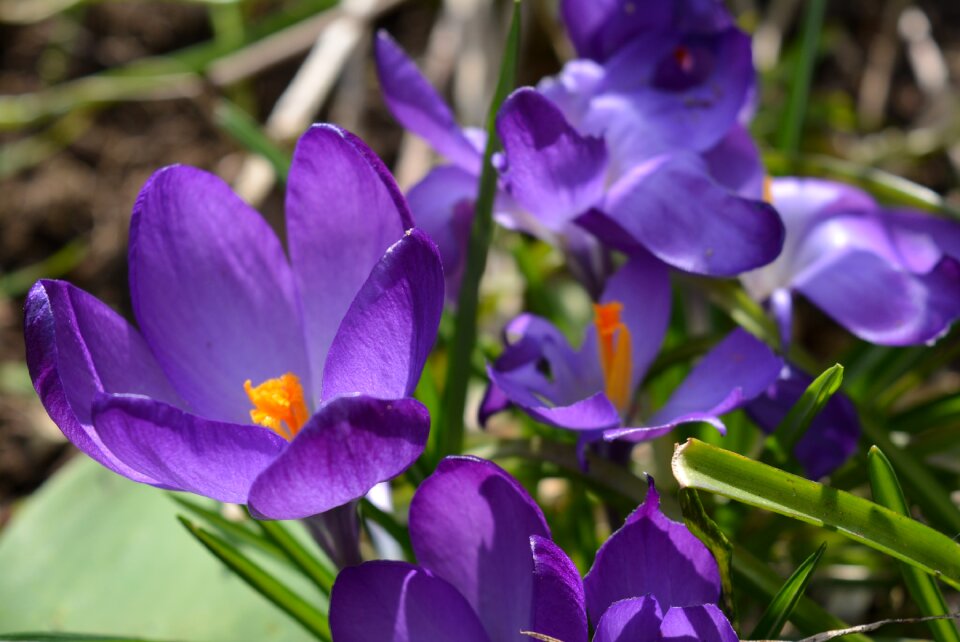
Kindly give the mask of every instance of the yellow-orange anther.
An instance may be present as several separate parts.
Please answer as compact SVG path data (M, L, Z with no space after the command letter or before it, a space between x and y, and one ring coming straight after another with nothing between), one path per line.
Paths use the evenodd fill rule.
M631 396L632 349L630 332L621 319L623 304L617 301L594 305L595 323L597 329L601 364L604 377L606 394L619 410L625 411L629 405Z
M765 176L763 182L762 193L763 199L766 203L771 204L773 203L772 180L770 176Z
M267 427L286 439L290 440L297 434L309 417L309 413L304 398L302 387L297 376L291 373L287 373L278 378L269 379L254 387L249 379L244 384L244 389L254 407L250 412L251 419L256 424Z

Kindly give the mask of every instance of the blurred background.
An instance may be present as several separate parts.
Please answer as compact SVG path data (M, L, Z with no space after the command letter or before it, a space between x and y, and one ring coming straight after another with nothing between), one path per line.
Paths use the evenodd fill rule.
M154 170L172 163L192 164L220 175L280 229L284 188L274 171L301 132L312 122L332 121L357 133L393 168L403 188L424 176L434 159L425 144L401 131L382 104L371 54L371 38L377 29L389 30L453 104L463 124L480 125L491 94L508 18L508 2L489 0L251 0L0 0L0 530L25 498L73 454L36 399L25 367L21 316L24 296L37 277L67 278L131 318L126 279L126 241L130 212L139 189ZM868 180L914 192L919 200L944 199L947 207L960 209L960 4L954 0L847 0L827 3L799 157L789 162L774 151L799 58L804 0L729 0L742 28L754 34L754 57L760 80L759 110L752 126L773 174L798 167L807 173ZM533 84L574 55L557 17L557 0L525 0L519 84ZM501 299L486 307L504 318L519 309L514 285L497 282L497 269L511 273L510 254L494 255L487 291ZM900 184L888 172L924 186ZM804 330L817 333L826 320Z

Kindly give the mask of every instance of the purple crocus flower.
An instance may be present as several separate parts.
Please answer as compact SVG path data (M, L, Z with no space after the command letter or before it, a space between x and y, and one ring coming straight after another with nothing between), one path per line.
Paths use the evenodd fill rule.
M746 289L758 300L769 300L785 339L789 340L792 293L799 292L853 334L869 342L888 345L907 345L935 341L960 314L960 224L914 211L883 208L861 190L834 181L800 178L783 178L772 181L772 199L783 218L787 230L784 251L774 263L741 276Z
M783 226L772 206L760 200L762 173L754 145L736 119L747 91L736 90L738 108L714 117L713 104L693 99L699 89L678 90L671 85L659 108L638 112L634 103L650 92L621 86L633 62L609 69L591 61L580 61L558 78L542 82L540 91L524 87L510 96L497 116L497 130L505 150L496 160L502 175L495 215L501 224L533 234L570 252L585 282L598 291L605 274L596 274L598 243L630 253L646 250L673 267L701 274L729 276L763 265L776 258L782 244ZM410 191L409 198L417 223L438 239L449 279L456 280L465 259L465 242L481 161L482 135L459 128L449 108L390 37L378 35L376 55L383 94L392 113L408 129L429 141L451 164L437 167ZM654 144L649 131L678 131L689 143L700 130L710 131L695 145ZM747 39L744 78L743 87L753 86ZM734 62L714 65L718 73ZM722 80L702 80L708 88ZM665 39L687 38L670 32Z
M663 435L682 422L705 421L725 431L719 416L745 405L775 382L784 364L767 346L740 328L734 331L707 353L662 408L647 415L648 420L639 426L633 425L635 393L661 345L669 321L670 291L667 266L649 255L636 254L610 279L595 308L596 316L579 349L574 349L550 322L532 315L522 315L505 327L506 350L488 369L491 383L481 408L481 421L513 403L538 421L579 432L582 443L597 439L643 441Z
M341 571L331 594L330 626L336 642L402 642L413 641L502 642L531 640L521 632L531 632L568 642L588 642L588 617L595 629L594 642L688 639L733 642L739 639L715 604L721 594L718 567L705 546L682 525L667 519L659 510L659 495L651 482L646 500L599 550L592 568L583 581L569 557L552 541L543 513L526 491L509 474L491 462L469 457L448 457L417 490L411 503L409 521L411 542L419 563L372 561Z
M422 452L429 428L428 410L410 397L435 337L443 300L442 272L436 247L423 232L413 229L407 206L387 169L366 145L352 134L325 124L308 129L297 145L288 181L286 223L290 261L269 225L219 178L192 167L172 166L155 173L138 196L131 223L129 250L131 299L138 330L96 298L62 281L38 281L26 302L25 330L29 371L45 408L71 442L102 465L134 481L247 505L260 518L296 518L319 513L361 497L377 483L399 474Z

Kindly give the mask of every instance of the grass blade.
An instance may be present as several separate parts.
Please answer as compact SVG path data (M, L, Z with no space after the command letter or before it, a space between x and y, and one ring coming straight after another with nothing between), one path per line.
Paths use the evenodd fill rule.
M264 597L293 618L318 639L327 642L332 642L327 619L321 612L309 604L289 588L224 540L194 524L184 517L177 517L191 534L232 571L245 582Z
M839 388L843 379L843 365L835 364L820 375L810 384L801 397L793 406L768 439L767 446L781 464L787 463L797 443L803 436L813 420Z
M310 552L300 543L280 521L258 521L257 524L269 540L273 542L303 575L312 582L326 595L330 595L337 571L330 559L323 560Z
M175 493L168 493L169 498L182 507L214 528L227 538L250 545L266 553L279 560L288 561L282 550L268 540L264 536L248 527L247 523L234 521L225 517L217 511L203 506Z
M381 527L394 539L399 543L404 552L406 559L411 560L417 559L413 551L409 533L407 527L399 523L394 516L384 511L371 502L366 498L362 498L360 502L361 517L370 520Z
M267 137L256 120L240 107L224 98L217 105L214 116L215 123L230 135L242 146L249 151L265 158L270 164L279 180L285 184L291 163L291 155L283 150Z
M471 372L471 362L477 338L477 323L479 286L486 264L493 227L492 215L497 186L497 173L492 164L492 158L500 143L495 130L496 115L502 103L515 84L521 27L520 0L514 0L511 28L507 40L496 89L487 117L486 129L487 139L479 188L468 246L467 262L459 293L455 329L449 357L449 365L438 423L439 432L436 452L432 453L434 462L448 454L461 452L463 446L464 420L467 387Z
M732 624L737 628L738 616L733 598L732 569L732 545L721 529L717 525L707 514L696 490L689 488L681 488L679 495L679 500L684 522L689 529L708 549L716 561L719 567L722 591L723 608Z
M818 564L826 548L826 544L822 543L816 552L807 558L786 581L761 616L750 637L755 640L764 639L771 639L779 635L784 625L789 619L804 593L812 575Z
M807 106L813 70L818 48L825 10L826 0L808 0L803 30L801 55L793 74L794 81L790 92L779 144L780 149L787 153L795 153L799 148Z
M877 502L893 511L906 516L910 514L907 502L891 463L880 449L873 445L868 453L868 466L872 493ZM911 596L925 616L949 615L949 610L941 592L933 578L909 565L902 564L902 571L907 588ZM932 620L928 624L934 637L938 642L960 642L960 635L953 620Z
M939 577L954 588L960 589L960 545L941 533L916 521L852 494L822 485L696 440L691 439L676 448L672 464L674 474L681 486L704 490L834 531Z

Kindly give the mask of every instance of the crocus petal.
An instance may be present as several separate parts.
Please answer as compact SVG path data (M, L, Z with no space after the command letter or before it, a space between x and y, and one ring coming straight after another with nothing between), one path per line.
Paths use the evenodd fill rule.
M659 604L653 595L621 600L610 605L603 614L597 626L593 642L635 642L659 639L662 616Z
M503 143L507 166L502 175L509 191L519 204L535 215L547 227L555 230L577 215L582 213L599 200L603 191L607 165L606 147L602 139L582 136L570 126L560 110L541 94L531 88L521 88L514 92L504 103L497 117L497 130Z
M663 407L651 418L649 426L640 428L624 428L606 432L604 438L610 440L619 438L634 441L643 441L663 434L679 424L696 421L708 422L725 433L725 428L719 416L742 406L761 394L776 381L783 366L783 361L766 345L741 328L737 328L711 350L696 366Z
M72 443L99 463L120 474L140 482L158 484L157 480L134 470L115 457L92 428L92 404L97 393L138 393L173 403L181 403L158 365L141 335L119 315L93 296L65 282L43 280L34 285L26 299L24 325L27 365L35 388L48 414Z
M643 595L653 595L662 607L693 605L716 602L720 595L719 568L708 550L684 525L666 518L659 510L659 496L652 481L649 477L650 485L645 502L627 518L626 523L601 546L590 571L584 579L588 611L591 621L598 622L608 607L620 600Z
M429 413L423 405L412 399L382 400L364 396L337 397L324 404L302 429L282 454L255 480L249 495L249 507L254 517L271 519L294 519L320 513L361 497L378 483L392 478L404 471L423 451L429 429Z
M920 275L897 269L877 254L855 250L842 254L813 272L808 272L794 284L796 288L831 317L858 337L873 343L888 345L913 345L932 341L943 335L960 314L960 262L946 257L929 273Z
M668 266L643 250L638 250L619 271L610 278L601 298L602 302L619 301L623 306L621 317L631 336L632 359L631 390L635 390L661 347L669 322L671 307L671 293Z
M582 57L603 61L627 42L639 34L668 26L672 17L672 4L656 0L635 0L628 3L621 0L562 0L561 13L565 26L578 54Z
M454 585L478 614L491 640L519 642L529 640L519 632L531 628L534 566L529 539L533 534L549 538L549 531L541 510L525 490L507 473L491 462L470 457L448 457L441 462L436 471L420 485L411 503L409 518L411 543L421 565Z
M456 165L475 175L480 174L481 154L460 128L448 106L395 41L385 32L381 30L377 34L375 46L375 58L383 96L391 113L405 128L422 137L439 153Z
M855 452L861 429L856 410L851 400L841 392L833 396L813 420L794 450L794 455L803 467L806 475L812 479L818 479L830 473L846 461ZM791 366L782 378L746 407L747 414L766 432L772 432L779 424L814 379L810 376Z
M220 178L191 167L173 166L156 172L140 192L130 225L129 273L132 302L137 321L153 353L178 392L196 414L234 423L249 423L250 402L242 386L247 378L256 384L292 371L308 388L311 374L305 357L301 321L294 280L279 240L259 214L243 202Z
M285 440L268 429L258 426L231 424L208 420L146 397L131 395L99 395L94 402L94 426L104 444L125 464L171 488L195 493L226 502L245 504L252 482L280 453L286 446Z
M703 154L711 175L717 182L740 196L756 200L762 200L766 173L757 146L749 132L743 125L736 124L722 140Z
M422 180L411 188L407 197L417 227L422 230L437 244L442 261L448 300L455 301L466 262L467 249L473 217L474 200L478 189L478 177L455 166L441 166L435 168Z
M529 539L534 561L533 579L533 608L532 631L568 642L587 642L588 629L586 616L583 585L578 571L566 553L549 539L533 534Z
M468 603L449 583L426 570L404 562L386 561L373 561L342 570L334 583L330 600L330 627L333 638L339 642L490 642L482 625Z
M405 201L386 167L364 143L350 133L330 125L314 125L300 138L295 151L288 181L286 204L288 246L302 301L309 361L313 374L313 400L321 399L321 375L327 352L350 305L387 249L394 244L413 223Z
M638 242L663 261L682 270L715 276L729 276L766 264L775 258L783 245L784 227L776 211L765 202L740 198L714 182L708 174L702 160L690 154L679 153L659 157L636 168L613 186L602 209Z
M421 231L413 229L389 249L374 269L349 309L331 346L324 370L323 387L325 399L358 392L386 399L409 396L413 393L428 355L434 343L443 305L443 277L439 254L433 242Z
M714 604L670 608L664 617L661 627L662 639L666 641L687 642L739 642L739 637L720 609Z

